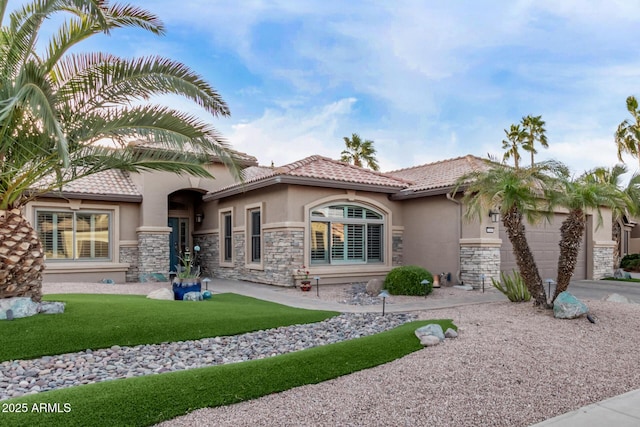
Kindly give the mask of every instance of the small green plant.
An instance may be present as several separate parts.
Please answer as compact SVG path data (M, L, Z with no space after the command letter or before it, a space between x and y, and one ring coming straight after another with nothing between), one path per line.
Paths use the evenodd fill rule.
M531 296L519 272L513 270L512 275L507 275L503 272L501 272L500 281L497 281L493 278L491 279L494 287L507 296L510 301L515 302L525 302L530 300Z
M421 296L432 292L433 277L431 273L422 267L416 266L403 266L392 269L387 275L384 282L385 289L392 295L412 295ZM421 282L426 279L430 282L426 287Z
M637 254L630 254L623 257L620 262L620 268L627 270L631 270L636 269L640 266L640 253L635 253Z
M194 253L193 257L188 249L184 252L182 257L179 258L181 264L176 266L178 270L177 278L182 279L197 279L200 275L200 267L198 261L198 255L200 250L200 246L194 246Z

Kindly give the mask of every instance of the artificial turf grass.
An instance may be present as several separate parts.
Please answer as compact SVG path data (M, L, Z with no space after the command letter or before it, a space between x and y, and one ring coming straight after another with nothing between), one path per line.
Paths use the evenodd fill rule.
M422 348L414 333L415 329L429 323L440 323L444 329L450 327L455 328L451 320L429 320L412 322L379 334L264 359L135 378L111 381L51 391L0 402L0 404L27 405L28 411L24 413L0 413L0 426L147 426L185 414L199 408L227 405L308 384L314 384L392 361ZM39 405L45 403L58 403L61 409L66 402L70 405L70 412L52 413L33 412L33 404Z
M154 300L148 299L143 296L80 294L47 295L45 300L66 302L65 313L52 315L43 314L26 318L0 322L0 361L34 358L92 349L108 348L114 345L127 346L198 339L209 337L231 335L295 324L318 322L339 314L335 312L300 309L235 294L215 294L212 299L199 302Z

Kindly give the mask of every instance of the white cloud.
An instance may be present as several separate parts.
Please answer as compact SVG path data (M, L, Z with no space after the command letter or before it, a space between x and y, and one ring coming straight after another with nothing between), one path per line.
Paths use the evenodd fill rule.
M258 158L260 164L268 165L273 161L277 166L298 160L310 155L318 154L337 159L341 150L342 136L338 131L348 120L355 102L356 98L345 98L310 112L292 109L286 110L279 110L271 109L264 112L263 116L253 121L233 125L231 129L226 136L235 149L252 154Z

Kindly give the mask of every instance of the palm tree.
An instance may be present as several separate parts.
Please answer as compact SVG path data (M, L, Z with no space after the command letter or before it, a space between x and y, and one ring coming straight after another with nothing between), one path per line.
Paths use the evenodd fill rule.
M615 140L617 147L619 160L622 161L622 153L628 153L635 157L640 161L640 110L638 107L638 102L634 96L629 96L626 100L627 109L633 117L633 122L631 122L627 119L622 122L618 127L615 133Z
M613 185L624 193L631 200L631 206L627 207L623 210L614 209L612 217L612 238L616 243L614 250L614 265L619 265L622 234L621 222L624 215L638 215L640 208L640 173L635 173L624 188L622 182L622 177L628 170L624 164L618 164L611 168L603 167L599 167L585 173L584 180L607 185Z
M348 136L343 138L346 146L346 149L341 152L341 161L354 164L355 166L362 167L364 162L371 170L379 171L379 166L375 157L376 153L376 149L373 146L374 142L371 140L362 141L359 135L354 132L350 140Z
M509 239L513 246L513 250L520 273L534 301L534 305L541 306L546 306L546 297L543 284L531 250L526 238L525 219L533 224L548 212L542 197L542 190L547 184L549 177L544 172L556 166L548 161L533 168L514 168L501 164L487 162L487 169L470 173L465 175L459 179L453 194L456 194L461 187L465 188L463 203L467 206L465 215L468 219L476 215L479 219L491 209L498 209L501 214L502 222Z
M531 165L534 166L534 155L538 153L535 147L535 141L539 142L542 147L548 148L548 144L546 134L545 123L540 116L533 116L529 115L522 118L521 124L526 135L522 147L526 151L530 152L531 158Z
M601 207L611 207L615 211L622 211L631 206L631 200L627 195L614 185L607 183L597 182L589 178L587 173L575 179L570 177L567 173L558 174L557 185L547 187L547 198L553 206L559 205L569 209L568 215L561 225L560 255L558 261L558 273L556 290L552 301L562 292L567 289L575 269L581 242L586 228L587 212L594 209L597 213L598 225L602 224Z
M165 94L180 95L202 107L214 117L229 115L229 110L219 95L209 84L183 64L160 57L125 59L104 53L68 53L87 37L122 27L139 28L158 35L164 32L163 24L151 12L128 5L110 4L102 0L35 0L10 13L8 24L0 27L0 298L27 296L39 301L44 263L42 247L36 232L23 215L23 209L29 200L79 178L113 168L129 171L162 170L211 177L203 165L212 156L218 156L236 171L233 156L212 126L188 114L148 101L152 97ZM43 52L36 52L36 42L44 20L62 23ZM158 150L142 150L126 145L131 139L142 139L157 146ZM93 144L106 137L120 144L119 150ZM4 22L7 0L0 0L0 22Z
M526 132L517 124L512 124L509 130L504 129L507 139L502 141L502 147L505 151L503 158L505 162L513 157L515 169L519 169L519 164L521 157L519 151L519 147L523 145L526 137Z

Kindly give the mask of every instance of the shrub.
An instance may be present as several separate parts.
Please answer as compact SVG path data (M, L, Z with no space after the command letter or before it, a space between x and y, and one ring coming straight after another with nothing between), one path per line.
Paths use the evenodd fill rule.
M637 254L629 254L623 257L620 262L620 268L625 269L631 269L638 268L639 265L640 267L640 253L635 253Z
M422 267L416 266L403 266L395 268L388 273L384 282L385 289L392 295L416 295L418 296L425 295L425 286L421 282L426 279L430 282L426 289L427 294L432 292L433 277L431 273Z
M530 300L531 296L519 272L514 270L512 275L507 275L503 272L501 272L500 281L496 281L495 279L491 279L494 287L507 296L510 301L515 302L525 302Z

